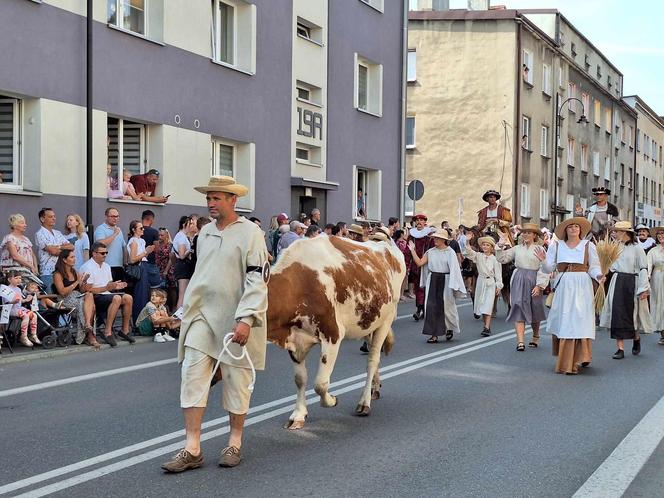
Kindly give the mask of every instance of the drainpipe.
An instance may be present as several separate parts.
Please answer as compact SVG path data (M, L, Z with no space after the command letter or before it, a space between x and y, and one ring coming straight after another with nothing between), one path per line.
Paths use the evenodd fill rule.
M88 235L91 241L94 240L93 209L93 194L92 190L93 180L93 104L93 84L93 57L92 53L93 45L93 0L87 0L86 54L86 157L86 219Z
M400 152L399 195L399 216L402 221L405 221L405 192L406 160L406 123L407 101L407 65L408 43L408 2L403 0L403 20L401 45L402 51L402 67L401 90L401 111L400 115L401 119L400 132Z
M633 185L632 193L633 197L632 204L633 206L632 221L635 227L636 223L637 203L636 188L638 187L635 183L635 177L637 169L637 148L635 142L633 150L633 158L634 164L632 178L632 187ZM638 113L635 119L635 133L638 134ZM636 142L636 135L635 140Z
M515 131L513 138L515 143L513 148L517 153L514 162L514 167L513 190L512 194L514 201L514 218L519 224L521 223L520 202L520 186L519 181L520 165L522 154L520 143L521 143L521 95L521 86L522 82L521 78L522 70L521 72L522 34L522 25L520 19L517 19L518 28L516 33L517 37L516 72L516 104L515 108L516 112L514 129Z

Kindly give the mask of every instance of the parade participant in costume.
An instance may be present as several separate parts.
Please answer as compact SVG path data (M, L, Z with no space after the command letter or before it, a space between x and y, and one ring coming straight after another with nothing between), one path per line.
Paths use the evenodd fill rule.
M501 198L501 194L495 190L488 190L482 197L483 200L489 204L478 212L478 220L477 224L481 230L484 230L488 223L492 221L496 222L505 221L508 227L512 221L511 211L507 208L501 205L498 205L497 201Z
M641 248L648 254L649 252L656 244L655 240L650 236L650 228L643 224L636 225L636 233L638 238L638 242Z
M630 221L619 221L610 230L616 234L616 240L621 242L622 248L620 255L610 268L610 282L604 306L600 315L600 326L610 328L611 338L616 340L618 349L613 356L614 359L624 359L624 339L633 339L632 355L637 355L641 352L639 330L648 333L652 331L647 300L649 295L650 287L648 280L647 259L645 252L636 242L636 237Z
M555 229L556 241L551 241L547 251L542 248L536 251L536 255L542 262L542 269L544 273L558 272L553 285L555 289L553 301L547 320L547 332L552 334L553 355L558 357L555 369L555 373L578 374L578 365L588 366L592 359L592 342L595 338L595 324L594 297L592 277L600 284L604 282L597 251L593 243L585 239L591 228L590 222L583 217L574 217L560 223Z
M494 255L495 245L495 241L490 237L479 237L478 244L482 252L476 252L467 242L464 255L476 265L478 273L477 283L475 288L474 311L474 316L482 315L484 323L484 327L481 333L482 336L488 337L492 333L490 329L495 300L503 286L502 277L502 267ZM474 236L473 232L468 232L467 237L470 242Z
M204 226L200 231L197 246L197 265L186 291L178 350L178 360L182 363L181 404L184 415L186 439L185 447L161 467L168 472L180 472L203 466L203 458L200 443L201 427L213 374L223 379L223 407L229 414L230 430L228 446L221 451L219 466L232 467L240 463L242 434L255 378L252 369L263 370L265 365L266 341L267 282L269 275L268 252L259 226L235 213L237 198L248 194L248 189L229 176L212 176L208 184L194 189L206 195L209 214L215 221ZM234 334L227 348L224 344L225 335ZM247 357L242 356L242 346L246 347Z
M427 217L422 213L414 215L413 220L416 226L410 229L409 238L409 242L413 242L415 246L415 252L419 258L423 257L427 250L433 246L433 242L429 236L434 230L433 228L426 226ZM420 287L421 268L417 265L411 265L409 276L409 284L413 285L415 289L415 293L417 310L413 315L414 321L419 321L424 315L424 305L425 293L424 289Z
M533 335L528 347L538 347L540 335L540 322L545 319L544 301L542 292L548 284L548 275L540 271L540 261L536 255L539 239L542 235L538 225L531 223L525 223L521 228L520 243L510 249L504 238L498 243L497 258L502 265L513 261L516 268L511 278L510 311L506 319L509 322L515 322L515 327L517 339L517 351L525 351L525 327L527 322L532 325Z
M647 255L648 267L648 271L651 289L650 303L652 328L660 333L659 345L664 345L664 227L657 227L652 230L657 243Z
M364 233L364 229L360 225L356 224L352 224L348 229L348 234L349 238L355 241L360 242L366 242L366 237Z
M455 252L448 246L451 238L446 230L441 229L431 233L431 238L434 242L434 247L427 250L425 254L420 258L416 251L416 245L414 241L409 241L409 247L413 261L418 267L422 267L420 287L425 288L425 308L423 334L430 336L427 343L437 343L439 335L445 334L447 341L452 340L454 333L460 333L458 313L456 303L456 295L465 295L466 291L464 286L459 264Z
M588 210L587 218L591 225L591 235L598 240L606 235L608 228L614 224L619 214L618 208L614 205L608 202L609 195L611 194L611 190L605 187L596 187L591 190L597 201L592 204Z

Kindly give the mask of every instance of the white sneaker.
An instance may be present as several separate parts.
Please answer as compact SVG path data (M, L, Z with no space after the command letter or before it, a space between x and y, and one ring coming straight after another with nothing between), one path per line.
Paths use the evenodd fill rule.
M177 340L173 337L169 335L171 334L166 333L164 333L163 336L166 342L171 342Z
M163 343L167 342L162 333L156 333L154 337L154 342L161 343Z

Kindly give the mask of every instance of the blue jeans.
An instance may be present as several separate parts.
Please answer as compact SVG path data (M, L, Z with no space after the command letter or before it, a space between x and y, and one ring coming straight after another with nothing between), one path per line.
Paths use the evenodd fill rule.
M52 274L44 275L46 274L42 274L38 276L43 283L44 285L44 292L48 294L50 294L54 292L53 285L53 276Z
M161 278L159 269L156 264L143 261L142 266L146 267L147 271L148 281L150 288L157 288L161 287Z

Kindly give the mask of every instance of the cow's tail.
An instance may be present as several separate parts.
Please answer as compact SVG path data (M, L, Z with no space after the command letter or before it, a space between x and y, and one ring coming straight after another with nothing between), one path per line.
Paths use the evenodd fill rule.
M383 353L387 356L389 354L393 347L395 342L394 334L391 328L390 329L383 343L382 348Z

